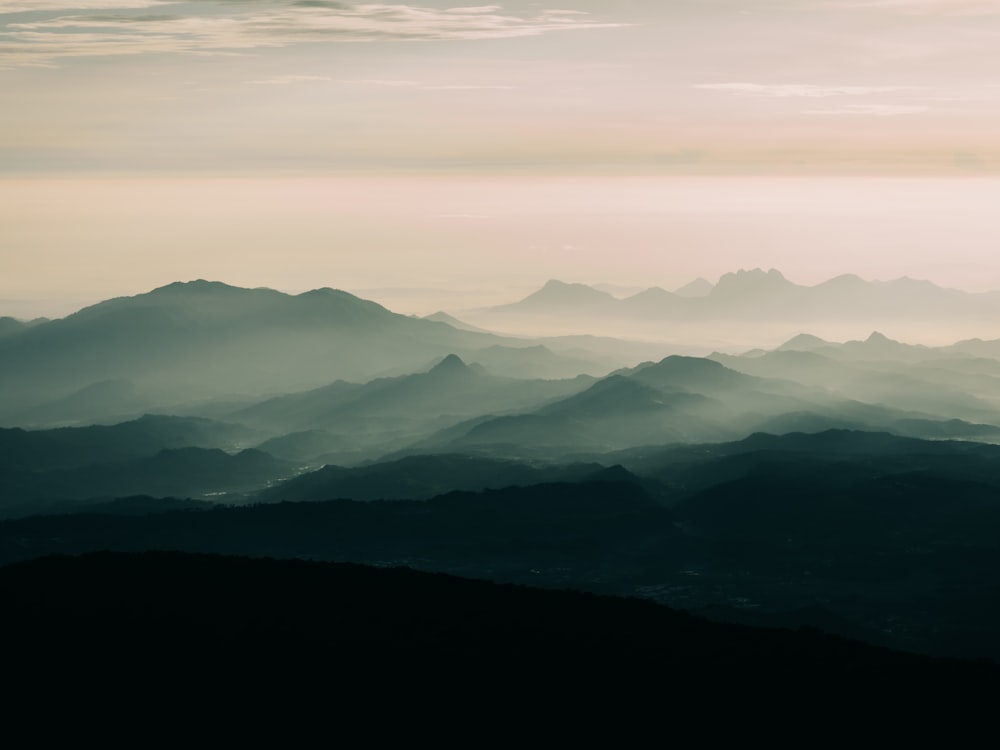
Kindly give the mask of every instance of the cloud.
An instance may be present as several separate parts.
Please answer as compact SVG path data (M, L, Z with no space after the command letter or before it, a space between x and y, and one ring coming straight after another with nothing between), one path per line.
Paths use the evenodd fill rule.
M460 14L471 14L494 13L501 10L503 6L497 5L490 5L486 6L458 7L448 9L446 12Z
M16 13L48 11L91 10L126 10L152 7L171 0L0 0L0 15Z
M517 87L506 85L429 85L418 87L422 90L456 91L469 90L511 90Z
M861 104L860 104L858 105L846 105L837 108L818 110L806 110L802 114L815 115L847 115L883 117L920 114L928 111L930 107L918 105Z
M322 82L331 81L332 79L324 76L306 75L281 75L262 79L246 81L245 83L251 84L268 85L280 85L310 82Z
M401 79L361 79L357 80L352 80L342 81L345 83L351 83L369 85L384 87L397 87L401 88L412 87L418 87L422 85L421 81Z
M766 84L744 83L719 83L715 84L695 84L692 88L719 91L736 95L778 98L800 97L805 98L823 98L841 96L861 96L908 90L916 88L911 86L836 86L805 84Z
M626 24L593 21L581 15L545 10L522 16L502 14L500 6L488 5L443 10L410 5L377 3L353 4L300 0L293 4L271 2L228 4L214 0L204 3L205 12L192 14L188 3L171 6L176 15L155 17L131 15L128 10L166 4L144 0L39 0L47 9L79 3L89 10L109 10L103 15L55 15L41 19L10 23L0 29L0 61L17 65L45 65L64 57L126 55L149 53L229 53L258 48L291 46L299 43L399 41L417 42L492 39L533 36L559 31L615 28ZM21 7L31 4L25 0L0 0L0 7Z
M429 84L418 80L376 79L358 79L356 80L342 80L341 83L366 85L390 88L403 88L412 90L431 91L454 91L477 90L512 90L518 87L508 85L486 84Z

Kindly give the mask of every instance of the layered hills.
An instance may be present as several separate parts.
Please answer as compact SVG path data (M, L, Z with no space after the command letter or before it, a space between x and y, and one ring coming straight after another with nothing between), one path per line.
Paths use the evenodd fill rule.
M199 281L162 287L147 294L104 302L61 320L0 324L0 483L0 563L29 560L48 554L159 549L399 565L508 582L643 597L724 620L822 628L878 644L942 655L1000 658L1000 614L991 582L1000 566L1000 446L1000 342L987 337L940 345L904 343L881 328L852 340L840 340L791 311L832 310L853 295L860 305L949 305L954 318L993 304L991 295L967 295L908 281L876 284L845 276L818 287L798 287L776 272L752 271L670 292L654 287L622 298L588 286L551 283L519 307L538 320L597 318L663 329L664 337L698 325L774 323L794 330L766 347L691 356L663 345L585 335L523 339L495 335L440 313L428 320L400 315L346 293L326 288L299 295Z
M622 298L583 284L550 280L538 291L517 302L492 308L488 312L495 314L541 313L559 315L588 315L599 314L626 317L689 320L745 314L758 321L793 314L801 320L809 318L859 320L869 323L889 314L902 320L942 318L959 320L971 316L987 316L1000 310L1000 292L970 293L939 287L929 282L905 277L890 281L867 281L855 275L842 275L811 287L789 281L779 270L755 268L724 274L714 285L701 278L672 292L659 287L652 287Z
M1000 658L995 635L1000 623L992 572L1000 562L1000 481L997 477L1000 447L953 441L923 441L869 432L832 431L818 434L756 435L735 443L665 446L605 455L603 464L549 465L448 456L418 457L348 469L329 468L269 489L250 506L164 511L141 497L79 513L0 521L0 563L31 559L48 554L159 549L399 565L508 582L642 597L723 619L815 626L875 643L941 655Z
M453 352L474 363L477 353L486 350L493 370L503 375L505 358L494 347L525 348L512 370L519 375L530 373L571 377L587 370L600 375L616 366L602 355L584 351L577 341L566 345L575 352L565 359L534 341L524 341L455 328L445 323L403 316L342 291L325 288L292 296L268 289L243 289L216 282L196 281L169 285L144 294L102 302L67 317L20 329L0 338L0 416L9 424L51 424L63 412L75 420L128 415L146 410L225 397L257 396L317 387L337 379L364 381L384 373L412 372ZM101 388L102 404L88 413L82 409L94 388Z
M550 280L538 291L517 302L463 313L462 318L491 329L524 330L531 328L553 332L594 331L623 336L634 335L691 346L727 341L732 346L773 341L794 334L791 324L842 334L861 326L895 331L906 335L929 334L940 340L956 329L978 332L993 331L992 323L1000 312L1000 292L968 293L905 277L889 281L867 281L855 275L843 275L812 286L797 284L784 277L779 271L756 268L724 274L714 285L701 278L673 292L655 286L621 298L590 286Z

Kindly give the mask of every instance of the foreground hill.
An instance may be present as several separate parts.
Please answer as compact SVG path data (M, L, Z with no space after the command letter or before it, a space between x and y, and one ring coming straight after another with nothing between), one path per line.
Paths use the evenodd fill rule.
M556 482L576 482L597 480L611 476L619 480L640 481L619 467L617 472L598 463L554 464L536 464L510 460L452 454L448 455L419 455L347 468L333 465L290 479L258 493L254 500L266 502L327 500L345 498L362 501L371 500L422 500L452 491L473 491Z
M74 468L95 464L149 457L163 450L192 447L234 449L246 446L256 433L246 427L202 418L146 415L138 419L117 424L43 430L0 429L0 470L10 468L28 471Z
M606 707L645 696L650 701L690 696L694 684L713 685L713 707L723 697L746 704L753 694L739 694L748 686L789 695L804 688L832 695L846 689L928 691L940 696L997 689L998 671L991 665L935 660L868 646L805 629L795 632L713 623L648 602L491 584L400 569L382 570L351 565L159 553L56 557L0 568L0 593L9 611L0 623L0 641L19 645L6 662L6 678L19 681L44 674L51 681L97 670L116 687L140 692L146 701L205 690L194 675L211 674L213 705L224 704L239 687L279 698L306 687L299 682L320 674L329 677L310 689L340 695L352 705L375 702L382 710L418 700L422 691L399 690L418 674L434 682L436 701L457 691L495 697L516 691L518 700L545 698L550 709L570 691L593 702L596 690Z
M134 497L92 513L0 521L0 561L24 560L48 554L161 549L403 565L501 581L646 597L685 609L711 608L714 617L822 626L876 643L939 655L1000 658L1000 606L996 596L995 571L1000 568L1000 447L942 441L917 441L884 434L831 432L818 435L758 436L733 444L638 449L613 457L626 466L588 472L586 467L537 467L454 457L416 457L370 469L331 469L276 487L267 498L331 497L354 489L359 497L421 495L448 482L472 488L511 480L526 486L440 494L427 500L290 502L159 513L155 502Z
M220 500L233 494L257 490L275 480L293 475L295 466L248 447L259 440L259 434L243 426L201 418L148 415L120 424L43 430L0 429L0 518L79 509L83 500L105 499L139 494Z

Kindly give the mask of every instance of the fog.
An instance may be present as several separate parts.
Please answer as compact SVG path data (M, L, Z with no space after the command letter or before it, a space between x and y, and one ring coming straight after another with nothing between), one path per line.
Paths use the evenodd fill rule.
M974 292L1000 288L1000 266L994 261L1000 227L994 208L1000 182L994 178L530 177L438 177L105 178L99 177L0 179L0 224L3 228L0 314L22 317L62 316L105 298L136 294L174 281L205 278L245 287L266 286L293 293L324 286L350 291L402 313L424 315L443 309L453 313L512 302L535 291L547 280L674 289L700 276L714 283L722 274L742 268L777 268L795 283L812 286L844 272L882 281L907 276ZM822 331L850 338L866 331ZM943 332L934 339L961 337L969 332ZM920 331L900 330L893 333L911 339Z

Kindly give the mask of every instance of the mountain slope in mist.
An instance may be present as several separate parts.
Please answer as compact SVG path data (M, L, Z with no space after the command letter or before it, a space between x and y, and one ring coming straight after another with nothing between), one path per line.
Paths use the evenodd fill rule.
M340 379L364 381L385 371L418 371L429 359L455 352L473 362L477 351L498 346L538 345L453 327L446 324L395 314L374 303L334 289L319 289L293 296L268 289L240 289L217 282L197 281L167 285L146 294L105 301L62 319L45 323L0 339L0 412L9 424L25 422L9 415L23 413L30 404L45 404L51 418L52 403L103 381L130 381L136 389L161 405L243 393L262 394L300 390ZM575 357L561 368L565 376L579 375L584 358ZM550 354L544 368L547 377L560 368L559 355ZM502 373L503 357L491 349L491 365ZM530 369L530 360L520 359L515 368L519 373ZM590 363L598 372L607 371L606 362Z
M823 389L832 395L901 410L912 411L941 420L958 420L953 427L968 431L951 433L956 437L995 436L992 431L982 432L974 423L1000 424L1000 360L972 356L961 349L962 343L942 348L903 344L875 332L866 339L838 344L807 335L797 336L772 351L755 351L739 356L716 353L710 357L734 370L756 376L793 380L812 387Z
M532 328L564 333L586 331L615 336L634 336L692 346L727 341L756 345L771 342L774 336L790 336L789 323L819 327L827 331L850 331L860 326L909 332L931 331L937 340L951 331L963 335L995 330L993 323L1000 315L1000 292L968 293L905 277L889 281L867 281L853 275L843 275L813 286L799 285L785 278L779 271L755 268L725 274L713 285L701 279L672 293L656 286L620 299L592 287L551 280L538 291L517 302L465 313L466 320L494 329L521 330Z
M964 435L999 436L1000 430L991 424L982 425L956 419L953 412L1000 424L1000 415L984 402L927 384L912 394L908 408L863 401L824 387L820 382L799 383L794 378L796 367L781 368L780 363L769 369L767 378L750 375L721 365L711 359L675 356L612 374L576 394L522 413L476 418L411 445L412 451L485 451L505 455L570 455L581 452L596 453L643 445L734 440L758 431L786 432L800 430L815 432L833 428L895 430L919 436Z
M364 420L381 420L401 424L411 421L437 421L481 414L496 409L511 410L525 408L581 390L595 380L586 376L565 380L523 380L492 375L481 367L468 365L456 354L448 354L426 372L390 378L377 378L361 385L342 381L307 392L277 397L232 413L234 421L289 431L344 426L349 430L362 431Z

